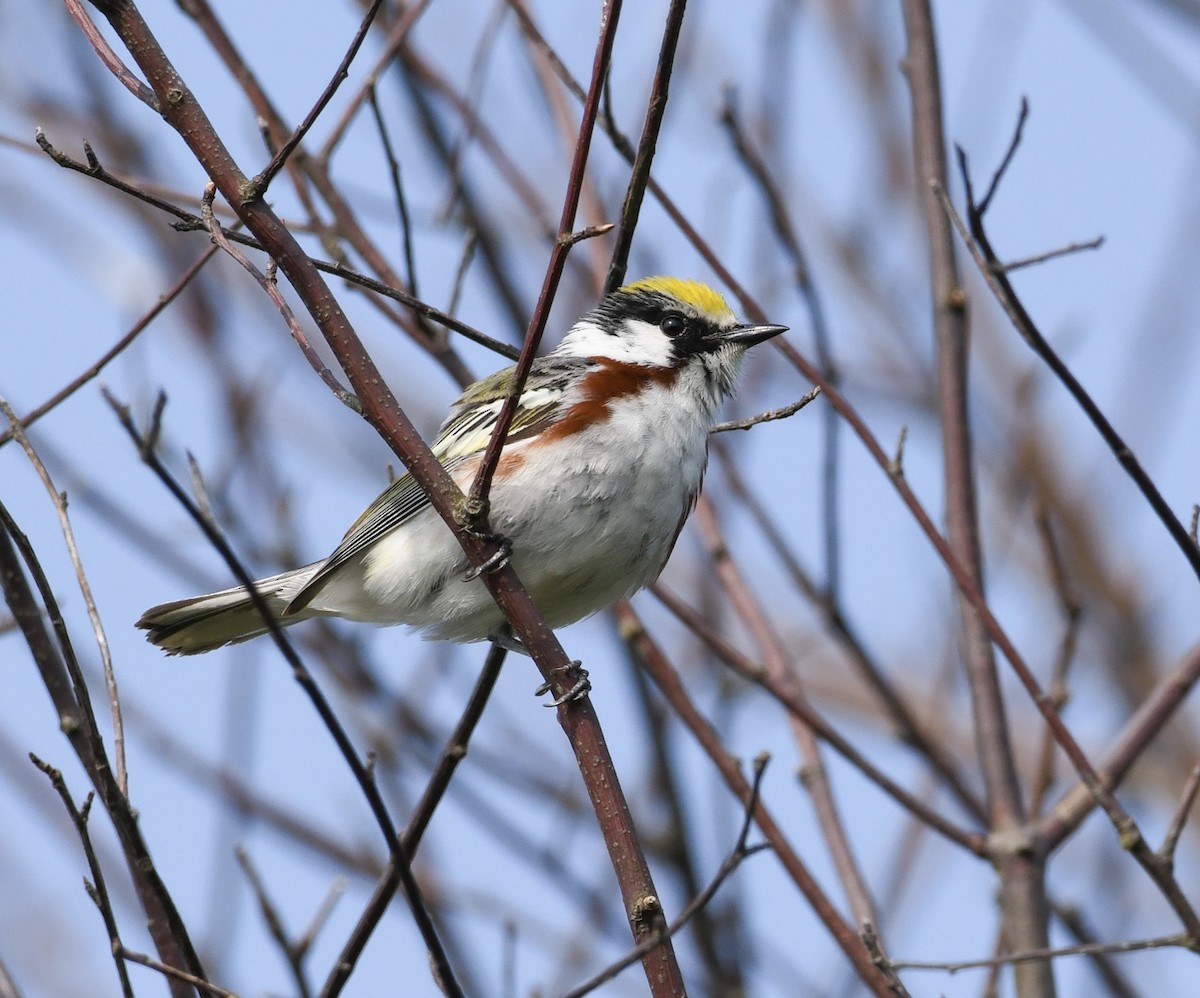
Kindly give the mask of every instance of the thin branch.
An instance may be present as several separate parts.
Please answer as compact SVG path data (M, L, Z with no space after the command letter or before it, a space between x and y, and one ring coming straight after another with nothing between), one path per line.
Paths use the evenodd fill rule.
M652 679L674 711L709 757L733 794L745 804L749 802L751 786L744 776L738 761L724 746L712 725L696 708L674 668L645 629L640 619L626 600L616 605L615 610L622 638ZM871 993L879 998L894 998L881 974L873 965L858 936L842 917L760 800L755 808L755 821L792 881L805 897L816 916L827 929Z
M712 427L710 432L714 433L727 432L733 430L747 430L756 425L767 422L789 418L811 403L821 392L820 387L815 387L796 402L783 407L765 411L755 416L744 419L718 423Z
M362 406L356 396L342 385L324 363L309 342L295 315L280 291L276 281L259 271L250 260L226 239L223 228L216 220L212 211L212 204L216 194L216 185L210 182L205 186L201 217L206 222L213 244L223 250L250 274L271 300L284 320L293 338L310 365L336 398L357 414L362 414Z
M720 121L729 134L736 154L765 200L772 229L778 242L791 260L793 280L808 311L817 361L830 383L839 384L840 376L833 354L832 341L825 309L813 278L812 270L788 209L788 201L760 152L752 144L743 127L735 105L732 90L727 90ZM834 409L827 407L822 410L823 425L822 482L823 564L826 588L833 599L839 595L841 570L841 527L838 515L838 498L840 482L840 422Z
M133 991L124 962L115 955L121 944L116 918L106 884L105 878L92 842L88 822L93 796L89 793L82 809L77 808L60 770L49 765L31 752L29 758L38 769L45 774L62 801L75 827L81 842L92 879L90 884L85 884L91 897L99 910L107 931L123 995L127 998L133 998Z
M658 59L644 118L642 134L632 168L619 216L620 221L604 287L604 295L613 292L624 282L631 246L645 193L668 100L671 76L673 71L677 47L686 7L686 0L672 0L665 18Z
M167 488L204 534L248 593L281 653L292 669L293 676L309 699L350 769L386 842L392 861L396 866L412 915L428 950L432 970L448 996L462 995L410 864L384 801L369 768L358 755L344 727L313 677L286 637L250 576L211 517L206 515L164 466L151 446L154 434L142 434L134 424L127 408L105 393L121 424L137 447L141 459Z
M423 316L480 344L509 360L516 360L520 352L515 347L489 336L448 313L420 300L403 289L371 277L341 263L319 259L304 254L305 260L317 270L401 303L418 315ZM53 147L39 129L38 144L58 165L86 175L171 215L180 220L172 226L182 233L197 230L211 233L210 225L205 218L174 203L150 194L146 190L109 172L101 166L89 144L84 145L88 163L77 161ZM224 227L221 233L226 240L267 253L267 248L254 236ZM422 346L441 358L440 350L423 341Z
M984 604L986 599L969 399L969 327L966 302L955 253L954 234L929 184L946 185L947 169L939 59L931 0L901 0L906 42L904 69L911 96L912 143L918 199L928 239L929 275L936 363L938 421L941 429L946 533L950 548ZM1049 910L1046 899L1044 856L1023 839L1026 811L990 629L975 601L960 593L956 598L961 652L969 689L977 753L986 788L994 859L999 882L1002 925L1009 946L1022 951L1047 947ZM1053 996L1054 982L1050 964L1019 967L1015 981L1018 992Z
M388 171L398 215L402 249L409 292L415 297L419 297L419 293L411 224L399 162L373 85L368 92L368 101L388 166Z
M267 893L263 882L244 847L238 846L235 850L235 856L254 894L268 932L283 954L301 998L311 998L312 991L303 967L303 958L308 945L302 949L290 941L279 912Z
M21 426L27 429L96 377L116 357L126 349L185 289L217 252L217 246L210 246L201 255L159 298L155 304L92 365L44 402L32 409L18 421ZM0 432L0 448L14 438L12 428Z
M986 811L977 794L968 786L956 760L934 735L926 732L924 724L866 647L864 640L848 618L846 612L833 595L818 586L794 553L779 527L772 519L757 496L753 494L735 465L727 460L724 447L718 443L716 450L733 493L745 504L752 517L800 591L809 599L842 649L885 710L901 741L910 748L924 756L944 784L977 823L986 823Z
M1184 828L1200 787L1200 763L1197 763L1192 769L1186 782L1163 842L1157 854L1164 863L1173 866L1177 845Z
M911 998L910 994L896 972L896 964L887 957L874 924L869 921L861 921L860 926L860 936L875 966L884 974L890 988L897 998Z
M1069 255L1101 248L1104 244L1105 240L1104 236L1097 236L1090 240L1071 242L1063 246L1019 259L993 265L994 272L1007 274L1023 268L1036 265Z
M594 55L591 83L584 106L558 229L540 294L529 323L507 396L501 408L469 493L469 509L485 513L492 480L526 380L535 358L566 261L578 206L583 188L585 171L604 81L607 75L623 0L606 0L601 17L600 34ZM566 692L559 680L552 687L556 699Z
M329 82L304 119L275 154L266 168L251 181L253 188L247 191L247 198L263 196L273 179L302 141L309 130L326 107L348 75L348 69L358 52L381 5L383 0L372 0L350 45Z
M957 151L960 172L966 189L969 236L962 236L988 286L1024 340L1051 370L1089 419L1122 468L1134 483L1189 563L1194 573L1200 578L1200 550L1131 449L1041 332L1010 283L991 244L984 225L984 215L992 193L998 184L1008 157L993 176L988 195L980 204L974 201L966 153L960 147ZM947 215L963 234L963 226L942 185L934 191ZM1027 103L1023 101L1017 129L1010 150L1016 147L1028 110Z
M733 847L705 888L688 903L673 922L658 936L649 937L621 958L585 982L566 992L561 998L582 998L617 977L621 972L664 941L673 936L691 921L696 914L707 907L723 884L745 860L756 853L770 848L770 844L764 843L753 846L747 844L759 798L762 779L770 758L764 753L755 758L749 798L744 805L742 826Z
M937 833L979 857L987 856L987 841L980 833L966 830L951 822L893 780L877 767L819 713L811 705L794 683L781 681L768 673L760 664L751 661L723 640L700 614L660 584L656 584L651 590L669 611L696 635L717 658L747 680L759 686L779 702L791 715L804 723L832 748L898 804Z
M55 596L33 548L4 505L0 501L0 584L58 714L59 725L79 758L113 824L158 953L174 963L190 966L200 978L204 972L183 922L149 852L129 800L119 793L96 722L88 690ZM33 578L46 616L39 611L18 556L18 551ZM47 618L53 631L53 640L45 625ZM178 998L184 998L181 989L172 988Z
M458 765L466 756L470 738L494 689L506 656L505 650L498 645L492 645L479 678L458 723L450 736L422 795L401 837L406 856L415 856L425 830L443 796ZM399 871L394 862L388 864L367 905L343 947L321 991L322 997L337 994L345 984L372 933L388 907L399 883Z
M66 8L101 60L119 82L124 86L138 99L156 111L160 110L156 93L136 76L117 55L86 12L82 0L64 0Z
M814 729L793 712L788 718L801 760L801 779L811 799L819 829L848 902L855 922L879 922L875 904L859 861L850 842L843 815L829 783L822 751ZM750 633L762 656L764 677L781 686L791 681L790 660L782 642L750 588L723 535L711 502L702 495L697 504L694 521L711 560L715 576L734 612Z
M126 766L125 741L118 687L107 637L82 561L68 514L66 494L56 488L45 465L29 440L15 413L4 398L0 397L0 411L9 423L11 433L25 453L47 492L54 507L90 622L101 661L113 729L116 787L122 798L128 799L128 780Z
M131 950L122 944L113 950L120 959L152 969L172 981L187 984L214 998L239 998L236 992L215 985L196 975L154 959L145 954Z
M1172 948L1180 947L1195 951L1197 947L1196 941L1184 933L1143 939L1111 943L1084 944L1058 948L1045 948L1008 954L1000 957L952 962L910 961L899 960L892 962L892 966L899 969L944 971L953 974L970 969L999 967L1028 962L1074 956L1136 952L1153 949Z

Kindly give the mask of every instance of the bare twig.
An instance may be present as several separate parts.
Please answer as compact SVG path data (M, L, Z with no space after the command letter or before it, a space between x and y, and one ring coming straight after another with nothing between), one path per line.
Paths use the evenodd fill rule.
M1200 763L1197 763L1192 769L1186 782L1167 832L1157 854L1164 863L1173 867L1176 849L1200 787Z
M116 955L122 960L138 964L156 971L171 981L189 985L214 998L239 998L236 992L217 986L198 976L152 958L145 954L131 950L123 945L114 948Z
M303 958L311 940L311 936L303 949L289 940L281 915L267 893L263 882L244 847L238 846L235 852L236 858L256 898L269 934L278 946L288 965L301 998L311 998L312 991L303 967Z
M276 281L259 271L249 259L229 242L222 227L216 222L212 212L212 201L216 194L216 185L210 182L205 187L201 217L207 224L213 243L228 254L251 275L274 304L287 325L292 337L313 369L338 400L360 415L363 408L356 396L342 385L323 362L312 346L290 307L280 291Z
M642 134L632 168L619 216L620 221L604 287L604 294L612 293L624 282L631 247L654 157L658 139L666 109L678 42L686 7L686 0L672 0L665 18L658 59L644 118Z
M860 924L860 936L875 966L884 974L893 993L900 998L910 998L910 994L896 972L897 965L889 959L884 951L876 929L873 923L864 920Z
M606 0L601 19L601 28L593 62L592 79L584 107L558 229L540 294L529 324L507 397L496 418L496 422L470 491L470 508L485 512L492 480L528 374L536 356L571 243L566 239L573 230L602 89L607 73L623 0ZM552 686L557 698L567 691L559 688L561 679Z
M968 316L955 253L953 232L929 184L946 185L947 170L939 60L930 0L902 0L907 49L904 68L912 99L913 152L917 190L929 243L929 264L937 370L938 419L941 428L947 541L982 603L986 601L969 404ZM1020 839L1026 813L989 626L975 601L960 593L957 597L960 643L971 700L977 754L987 789L990 828L995 845L993 858L999 880L1002 923L1009 947L1029 951L1047 947L1049 909L1046 901L1044 857ZM1049 963L1018 967L1016 986L1021 993L1054 995L1054 979Z
M627 602L621 602L615 609L623 640L638 658L675 712L712 761L731 791L745 804L749 802L751 786L746 779L736 758L725 748L712 724L701 715L688 695L676 671L645 629L637 615ZM788 875L807 900L816 915L828 930L863 982L877 998L890 998L891 992L882 975L873 965L858 936L842 917L760 800L755 809L755 821Z
M81 558L67 511L67 495L56 488L45 465L26 435L20 422L6 400L0 397L0 409L10 426L9 431L24 451L51 499L92 627L96 644L101 660L113 730L113 741L117 790L123 798L128 799L128 779L126 765L124 728L117 683L106 633Z
M159 955L177 964L191 967L197 977L203 977L203 970L183 922L147 848L129 800L119 792L95 718L90 695L54 594L33 548L2 502L0 506L0 584L58 714L59 724L85 768L113 824ZM53 631L52 639L20 563L18 552L31 574ZM176 998L184 998L186 991L173 987Z
M1071 242L1063 246L1015 260L993 265L993 271L997 273L1011 273L1019 269L1040 264L1069 255L1101 248L1104 243L1104 236L1099 236L1090 240Z
M824 741L864 775L915 817L948 840L981 857L987 854L986 842L982 834L964 829L946 819L927 804L894 781L876 766L818 712L811 705L794 683L782 681L777 677L770 675L762 665L751 661L733 648L716 633L700 614L659 583L651 589L667 608L686 626L723 662L747 680L761 687L773 697L793 716L808 726Z
M471 696L455 729L448 740L433 774L401 837L406 856L415 856L428 823L441 800L458 765L466 755L469 741L499 677L507 653L498 645L493 645ZM321 996L337 994L345 984L372 933L388 907L399 883L399 870L393 861L385 870L322 989Z
M944 971L953 974L964 970L1006 966L1026 962L1098 954L1137 952L1143 950L1181 947L1195 950L1197 942L1186 934L1174 934L1159 937L1110 943L1084 944L1058 948L1043 948L1038 950L1017 952L994 958L951 962L913 961L894 960L892 966L899 969Z
M105 393L123 427L135 444L143 461L167 488L225 561L241 585L245 587L282 654L292 669L294 677L306 694L350 769L384 838L396 868L415 922L428 949L433 971L446 993L452 996L462 994L411 868L410 863L376 783L367 765L359 756L342 724L313 677L284 634L250 576L211 517L207 517L161 462L150 445L151 439L137 430L127 408Z
M18 421L23 428L28 428L96 377L109 363L129 346L185 289L217 252L217 246L208 248L175 282L141 318L124 334L92 365L44 402L30 410ZM13 429L0 430L0 447L13 439Z
M253 187L247 191L247 198L262 196L269 186L271 181L287 161L347 77L349 67L357 54L380 7L382 0L372 0L351 43L329 82L306 116L275 154L266 168L251 181Z
M115 955L121 944L115 915L107 888L104 874L93 846L88 825L88 819L94 797L89 793L82 809L77 808L61 772L30 752L30 761L46 775L65 806L80 839L92 878L91 883L85 883L89 893L100 912L106 928L123 994L127 998L132 998L133 991L124 962Z
M735 844L705 888L685 906L675 920L656 937L649 937L624 956L585 982L565 993L561 998L582 998L617 977L619 973L634 963L650 950L675 934L690 922L694 916L709 904L721 886L746 859L758 852L771 848L766 842L750 847L747 843L759 797L761 783L770 756L761 753L754 761L753 774L749 797L744 806L743 822Z
M733 430L747 430L756 425L767 422L789 418L811 403L821 392L820 388L816 387L804 395L796 402L786 406L766 411L755 416L740 420L721 422L712 427L711 433L727 432Z
M809 314L817 360L828 380L836 386L841 377L833 355L831 336L824 306L817 290L808 258L792 220L785 197L762 155L746 134L737 111L732 91L727 91L720 119L730 136L735 152L764 198L775 237L790 259L793 279ZM837 598L840 589L841 527L838 512L838 496L840 481L840 422L834 409L827 407L822 409L823 430L822 479L823 564L826 588L832 598Z
M1191 566L1194 573L1200 578L1200 550L1128 445L1041 332L1013 288L991 244L984 225L984 217L991 198L1017 145L1028 113L1028 103L1023 99L1017 126L1009 152L992 178L988 193L980 203L975 201L969 173L967 156L961 148L957 149L960 172L966 189L969 237L963 237L989 288L1010 318L1021 336L1060 381L1091 422L1120 465L1131 479ZM956 217L943 185L936 193L951 220Z

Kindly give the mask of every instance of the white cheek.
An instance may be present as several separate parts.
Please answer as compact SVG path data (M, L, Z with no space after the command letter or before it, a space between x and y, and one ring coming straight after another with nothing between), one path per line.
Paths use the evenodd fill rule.
M581 321L572 328L555 352L575 356L601 356L628 363L657 366L670 366L672 356L670 340L658 327L643 320L631 320L621 335L609 334L592 322Z

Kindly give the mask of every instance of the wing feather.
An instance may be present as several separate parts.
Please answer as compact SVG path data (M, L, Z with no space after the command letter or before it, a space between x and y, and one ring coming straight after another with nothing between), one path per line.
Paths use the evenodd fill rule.
M335 571L371 548L376 542L430 505L428 496L409 472L389 485L352 524L337 547L284 610L284 615L295 613L309 605ZM493 425L507 394L512 368L507 368L469 386L452 407L432 447L433 453L450 473L486 449ZM529 438L563 417L565 392L589 362L582 358L549 356L536 360L527 386L523 392L506 443Z

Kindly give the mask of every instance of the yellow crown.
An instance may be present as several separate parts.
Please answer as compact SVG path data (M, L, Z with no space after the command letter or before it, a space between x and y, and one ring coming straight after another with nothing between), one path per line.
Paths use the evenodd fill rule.
M696 281L669 277L657 276L642 279L626 285L619 289L621 293L656 292L679 300L691 306L702 314L712 317L723 316L730 313L729 307L721 294L705 284Z

